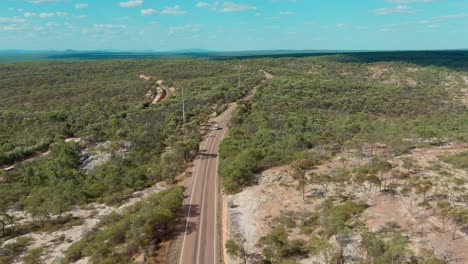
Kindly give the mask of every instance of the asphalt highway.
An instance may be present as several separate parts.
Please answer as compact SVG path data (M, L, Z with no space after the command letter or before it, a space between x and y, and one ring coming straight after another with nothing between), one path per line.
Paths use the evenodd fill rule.
M219 250L221 246L220 243L218 226L219 184L217 172L218 170L218 161L219 145L226 135L228 130L227 125L237 105L234 103L229 105L227 110L217 117L210 120L211 131L205 137L200 146L200 154L195 162L195 166L192 176L191 190L184 204L189 208L185 220L185 229L182 235L182 244L179 259L179 264L216 264L221 263ZM219 124L220 130L214 130L213 128L215 123Z

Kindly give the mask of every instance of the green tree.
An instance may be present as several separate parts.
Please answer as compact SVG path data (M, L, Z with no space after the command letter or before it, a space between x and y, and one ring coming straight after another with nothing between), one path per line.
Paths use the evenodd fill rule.
M227 241L225 246L228 254L239 258L243 261L244 264L246 264L248 259L248 254L245 248L244 243L245 245L246 239L240 234L236 234L233 239Z
M45 227L44 226L45 221L49 220L55 206L53 202L50 198L50 194L54 192L53 188L47 187L37 187L32 190L30 195L24 200L24 205L27 212L30 213L34 220L38 220L41 226L41 227Z
M450 216L454 225L452 237L452 239L456 240L456 233L458 230L462 230L468 227L468 209L464 208L453 208L450 213Z
M427 192L432 189L433 184L431 180L427 179L428 180L422 179L421 180L417 182L416 189L417 192L423 194L423 203L427 202L426 201Z

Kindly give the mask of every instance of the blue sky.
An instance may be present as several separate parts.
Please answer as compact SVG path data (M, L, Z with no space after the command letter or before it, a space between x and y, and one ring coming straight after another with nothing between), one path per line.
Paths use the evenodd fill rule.
M230 1L150 0L0 0L0 50L11 49L28 49L32 50L57 49L93 50L97 49L152 50L162 51L195 48L215 50L313 49L371 50L432 49L447 49L468 48L468 0L236 0Z

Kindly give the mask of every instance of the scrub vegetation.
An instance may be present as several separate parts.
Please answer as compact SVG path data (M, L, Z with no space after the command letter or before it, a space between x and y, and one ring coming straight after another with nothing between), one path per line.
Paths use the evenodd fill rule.
M374 53L331 55L264 58L161 59L33 62L0 64L0 245L0 263L41 263L59 243L71 243L59 260L67 264L84 258L93 263L126 263L151 261L161 242L170 238L176 222L181 213L184 195L182 188L172 186L199 153L200 129L213 113L225 110L228 103L237 102L239 106L231 122L229 136L221 143L219 171L226 193L235 194L257 184L262 171L277 166L289 165L294 189L305 204L318 204L313 210L285 213L275 219L268 232L257 238L258 253L254 254L243 245L248 242L240 233L226 243L228 253L240 260L262 263L295 263L308 258L324 263L349 263L349 245L359 237L359 252L353 260L365 263L445 263L433 254L417 254L409 249L410 241L404 229L397 224L387 224L385 228L371 229L365 222L366 213L376 204L369 204L379 195L400 195L401 199L415 198L414 208L425 208L444 221L442 232L459 241L466 233L468 223L466 185L467 156L466 149L436 157L429 163L421 163L414 151L451 146L465 146L468 139L468 112L461 89L466 88L466 65L449 53L433 53L420 53L414 54ZM72 210L100 205L115 208L135 198L134 194L165 181L168 187L120 211L99 218L99 224L75 242L61 236L53 245L31 247L35 242L30 234L51 233L83 224L86 219L74 216ZM156 80L163 80L172 93L157 105L144 96L155 90ZM332 171L321 171L316 168L329 163L342 164ZM186 98L186 123L182 117L182 87ZM257 91L252 98L243 99L255 86ZM155 78L150 80L139 79L141 73ZM97 165L89 167L89 160L101 160ZM437 175L420 173L429 169ZM241 82L238 86L240 65Z
M134 193L164 181L171 183L186 169L197 154L200 140L200 125L206 121L213 112L221 111L227 103L232 102L244 96L263 76L259 73L245 72L242 87L236 87L238 77L234 62L218 62L203 60L165 59L157 60L92 61L72 62L42 62L5 64L0 66L0 160L0 243L28 233L45 231L49 232L77 225L80 220L70 216L70 210L93 203L117 206L125 202ZM158 79L162 79L168 87L174 87L172 95L154 106L144 95L150 90L154 90ZM109 157L90 170L84 170L90 150ZM181 88L184 88L186 104L186 124L183 123ZM138 78L139 74L146 74L158 78L148 81ZM16 167L8 173L3 169L12 165ZM173 215L165 222L169 225L174 221ZM154 239L152 229L147 238ZM149 216L142 221L154 221Z
M244 224L226 243L227 253L239 262L256 263L363 263L447 263L464 259L468 223L466 159L466 150L468 139L468 112L463 91L468 85L465 81L467 65L459 61L455 67L451 59L435 56L433 62L426 56L404 58L393 53L380 53L299 58L263 59L263 69L275 77L262 83L253 99L242 101L232 122L231 136L222 142L220 156L220 172L226 192L231 193L234 201L244 201L250 197L256 197L262 202L256 207L235 204L241 208L232 209L231 223L252 218L254 222ZM295 191L297 195L290 194L282 198L291 200L278 203L274 193L290 193ZM274 178L263 171L277 166L280 174ZM432 236L453 242L439 242ZM294 205L301 200L305 205ZM456 249L449 243L457 243Z

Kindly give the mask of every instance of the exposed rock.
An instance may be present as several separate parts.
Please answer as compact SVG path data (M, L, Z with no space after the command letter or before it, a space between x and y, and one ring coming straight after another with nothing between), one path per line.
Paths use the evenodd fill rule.
M140 79L147 80L147 81L153 79L151 78L155 78L153 77L148 75L140 74L139 77Z
M151 102L154 98L156 95L156 93L154 91L150 90L145 94L145 100Z

